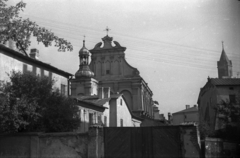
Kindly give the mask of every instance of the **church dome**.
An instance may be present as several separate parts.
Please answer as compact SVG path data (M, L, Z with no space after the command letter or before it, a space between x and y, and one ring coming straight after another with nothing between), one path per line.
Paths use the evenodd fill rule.
M79 54L80 55L88 55L89 57L90 53L89 51L85 46L85 41L83 41L83 47L80 49Z
M88 78L94 77L94 74L90 69L88 65L83 65L85 66L81 66L79 70L75 73L75 77L77 78L86 77L90 77Z
M89 57L91 54L87 48L85 46L85 39L83 42L83 46L79 52L79 56L80 62L79 69L75 74L75 76L76 78L87 77L89 78L94 77L94 73L90 70L89 65Z

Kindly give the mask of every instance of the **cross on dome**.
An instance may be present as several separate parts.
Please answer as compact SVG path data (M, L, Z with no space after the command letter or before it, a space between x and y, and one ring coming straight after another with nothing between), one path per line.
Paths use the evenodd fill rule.
M83 39L84 37L83 42L83 47L85 47L85 37L87 36L83 35Z
M106 31L106 32L108 36L108 32L112 29L108 28L108 25L104 31Z

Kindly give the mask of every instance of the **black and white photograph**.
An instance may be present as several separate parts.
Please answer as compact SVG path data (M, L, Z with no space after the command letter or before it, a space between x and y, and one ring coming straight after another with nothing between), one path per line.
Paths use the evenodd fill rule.
M240 157L240 0L0 0L0 158L236 158Z

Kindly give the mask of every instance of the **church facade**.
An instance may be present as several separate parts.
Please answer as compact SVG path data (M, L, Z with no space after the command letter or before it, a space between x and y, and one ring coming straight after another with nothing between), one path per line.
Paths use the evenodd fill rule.
M126 47L122 47L117 41L113 41L113 38L108 36L108 35L102 38L102 42L97 43L94 48L90 50L91 54L92 54L90 68L94 73L94 78L99 81L98 85L102 87L111 87L111 94L118 92L122 94L126 101L129 106L130 110L136 115L150 118L154 118L153 107L153 103L152 96L153 94L148 85L140 75L139 71L135 68L128 64L125 58L125 53Z
M79 132L84 132L88 131L89 127L94 126L118 127L128 126L129 127L139 127L142 121L142 118L135 116L129 108L130 107L127 103L126 99L122 96L124 95L117 92L111 93L111 88L113 88L109 86L105 86L99 85L100 81L93 76L95 76L89 66L90 64L90 58L91 54L89 50L85 46L85 41L83 41L83 46L79 52L79 58L80 63L78 71L75 73L75 77L70 80L71 86L71 97L76 99L78 103L76 103L79 107L79 113L81 120L81 124L77 130Z

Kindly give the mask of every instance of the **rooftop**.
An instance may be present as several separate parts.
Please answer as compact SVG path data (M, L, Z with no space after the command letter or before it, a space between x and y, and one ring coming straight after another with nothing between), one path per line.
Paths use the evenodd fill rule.
M193 106L195 107L192 107L182 110L178 112L172 113L175 114L184 113L193 112L197 112L198 111L198 107L197 106Z
M36 65L37 66L41 66L52 71L52 72L57 73L66 77L72 76L73 75L69 73L48 64L38 60L34 59L22 54L19 52L9 48L1 44L0 45L0 50L2 50L5 52L1 52L9 56L13 56L18 58L18 59L32 63Z
M217 78L211 78L210 81L211 83L217 86L222 85L240 85L240 78L225 78L221 79Z

